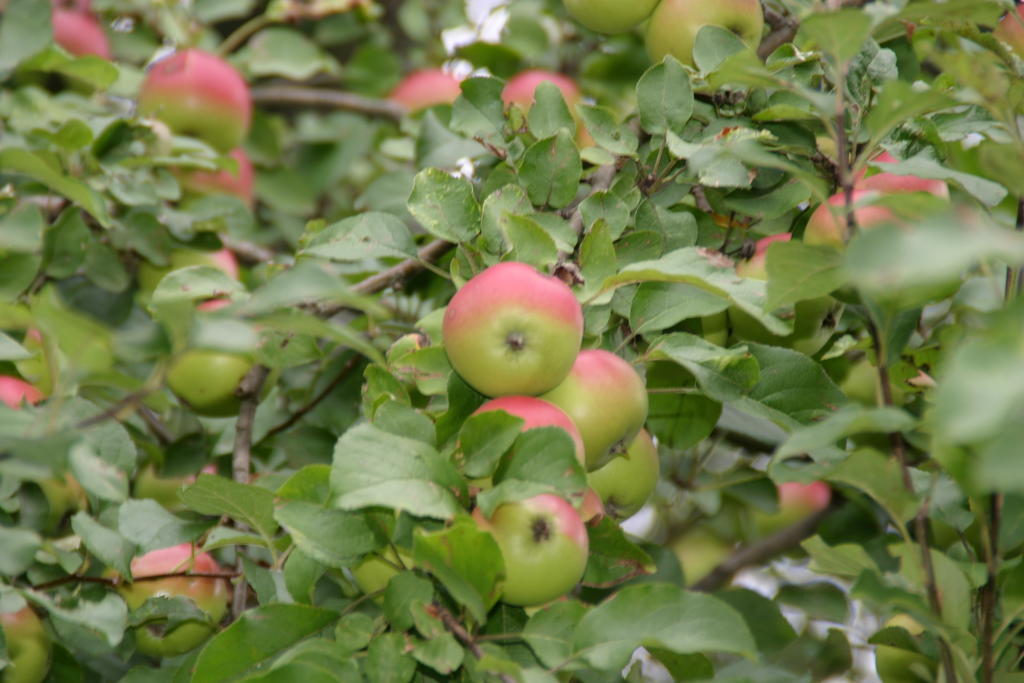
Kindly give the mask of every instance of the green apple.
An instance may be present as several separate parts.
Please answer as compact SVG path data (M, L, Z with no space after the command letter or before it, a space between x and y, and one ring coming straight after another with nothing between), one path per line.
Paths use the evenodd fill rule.
M235 392L240 382L253 366L253 360L247 356L220 351L201 349L193 349L185 352L172 363L166 375L167 385L178 397L198 414L210 417L226 417L236 414L241 402Z
M599 33L614 34L627 31L647 18L658 4L659 0L633 0L626 2L619 0L564 0L565 7L570 15L586 28Z
M877 645L875 649L875 666L877 674L883 683L923 683L929 681L934 681L937 668L935 662L920 653L890 645ZM896 627L903 628L912 636L919 636L924 630L920 623L908 615L902 614L893 617L885 623L885 628Z
M745 43L753 48L760 44L764 23L760 0L661 0L648 22L646 33L646 44L648 53L653 61L658 62L670 54L684 64L694 65L692 52L699 30L706 25L718 26L734 33Z
M136 646L139 652L156 657L167 657L182 654L195 648L215 632L215 626L225 614L231 590L226 579L182 576L140 581L141 578L172 573L218 573L222 569L211 556L205 553L194 554L192 545L187 543L152 551L131 561L132 582L121 584L118 589L130 609L139 609L148 598L183 596L188 598L209 616L209 623L196 621L184 622L168 630L161 621L149 622L135 629Z
M557 386L540 397L564 410L580 430L585 448L587 469L593 470L602 466L615 454L624 452L639 432L647 418L648 402L644 381L628 362L610 352L598 349L580 351L567 377Z
M525 500L501 504L487 520L478 509L473 512L478 524L494 536L501 550L505 566L502 600L507 603L520 606L533 606L547 603L569 592L582 578L588 559L589 541L586 529L579 515L570 503L553 494L542 494Z
M401 105L411 112L416 112L436 105L453 103L461 93L461 81L453 75L438 68L432 68L415 71L407 74L389 94L388 99Z
M827 483L820 481L815 481L808 484L802 484L795 482L788 482L777 485L778 510L770 514L755 510L752 516L758 533L763 536L770 535L799 521L827 507L831 499L831 489Z
M561 428L566 431L574 443L577 459L581 465L585 465L585 454L584 445L581 434L575 424L564 411L553 404L538 398L526 396L505 396L487 401L475 411L474 415L486 412L500 410L523 420L522 431L536 428L552 426Z
M583 330L583 316L581 307L570 288L558 278L542 274L526 263L504 262L490 267L470 279L452 298L445 312L442 324L443 343L452 366L467 383L486 396L538 395L558 385L569 372L580 348Z
M874 407L881 405L882 399L880 380L877 368L868 357L864 357L853 363L846 376L839 385L841 390L851 399L865 406ZM908 392L899 382L890 382L894 405L902 405L906 400Z
M196 474L176 477L164 477L159 475L154 466L150 464L140 470L134 481L132 492L133 497L139 499L150 499L154 500L167 509L173 511L181 510L186 507L178 494L183 486L195 483ZM217 468L213 463L202 468L201 473L217 474Z
M26 606L18 611L0 614L0 625L6 644L10 664L0 672L0 682L5 683L40 683L45 680L50 667L52 644L50 636L45 630L41 621L30 607Z
M196 249L178 249L171 252L169 265L165 267L156 266L146 262L141 263L137 273L141 292L148 295L154 291L163 277L174 270L191 266L208 266L220 269L230 277L237 280L240 275L240 271L237 260L234 255L229 249L224 248L216 251L207 251Z
M63 477L46 479L36 482L47 502L48 510L46 521L46 529L56 529L68 513L88 509L88 498L80 483L68 472Z
M194 136L203 140L223 152L239 147L248 133L252 116L252 105L248 87L241 75L232 65L216 55L197 49L188 49L173 54L151 66L138 94L138 109L140 114L158 118L178 134Z
M616 519L625 519L636 513L647 501L654 491L659 477L660 463L657 448L648 432L642 428L624 454L614 456L609 463L587 474L589 483L599 495L609 516Z
M695 528L673 540L670 545L682 567L687 585L691 585L700 580L731 554L732 550L731 545L704 528Z
M724 346L728 343L729 331L729 321L727 312L724 310L720 312L702 317L701 319L703 338L707 341L718 346Z
M384 590L393 576L400 572L397 566L413 567L412 558L406 552L399 550L396 556L394 547L389 547L380 555L370 555L351 571L356 583L363 592L369 594Z

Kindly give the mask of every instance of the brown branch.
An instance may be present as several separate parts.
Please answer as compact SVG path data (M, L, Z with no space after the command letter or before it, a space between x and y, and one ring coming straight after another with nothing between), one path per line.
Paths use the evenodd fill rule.
M363 358L357 354L351 356L336 376L326 387L307 403L294 413L286 420L267 431L261 439L262 441L288 429L317 406L321 402L339 385L344 381L359 364Z
M473 637L454 616L441 604L434 602L429 606L429 612L438 617L447 630L468 649L473 656L479 661L485 654ZM504 683L514 683L515 679L507 674L500 674L499 679Z
M221 240L224 246L248 263L268 263L274 260L276 255L274 251L260 245L228 236L222 236Z
M994 640L994 630L998 597L999 549L999 537L1002 513L1003 494L992 494L989 500L989 516L987 542L985 546L987 573L987 583L982 587L980 598L982 629L981 641L982 671L982 683L993 683L995 676L995 661L993 648Z
M160 444L165 446L169 444L173 441L173 435L158 417L153 410L144 405L140 405L138 409L138 413L141 419L146 423L147 427Z
M691 193L694 197L698 209L705 213L710 214L714 213L713 209L708 200L702 186L698 185L694 185L691 189Z
M230 580L238 578L239 574L235 572L170 572L138 577L133 577L133 581L127 582L122 576L104 577L97 577L74 575L67 576L31 586L32 590L44 590L72 583L89 583L106 585L116 587L125 583L135 583L173 578L205 578Z
M328 107L399 120L408 112L404 107L388 100L371 98L344 91L289 84L278 84L254 87L251 91L253 102L257 104L293 104Z
M145 397L152 393L152 389L142 389L129 394L106 409L98 414L79 422L75 426L75 430L81 430L120 416L124 411L133 412Z
M833 504L753 544L741 547L718 565L710 572L690 587L692 591L712 592L726 585L736 573L747 567L762 564L768 560L794 547L814 534L821 523L837 505Z
M764 12L765 21L772 30L761 40L757 50L758 57L764 59L785 43L792 41L799 27L799 21L787 14L781 14L765 7Z

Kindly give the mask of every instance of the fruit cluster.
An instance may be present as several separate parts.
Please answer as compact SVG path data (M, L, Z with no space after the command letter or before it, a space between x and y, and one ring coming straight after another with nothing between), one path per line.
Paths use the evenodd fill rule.
M570 287L556 277L545 275L525 263L503 262L486 269L468 281L451 299L442 322L442 343L453 368L466 383L488 398L472 415L499 410L522 420L522 431L545 427L559 427L571 437L577 461L588 473L590 491L578 502L579 508L556 494L543 494L498 505L488 517L476 508L472 514L480 527L492 533L502 552L505 568L502 600L513 605L532 606L546 603L565 594L579 582L587 565L589 544L585 522L605 514L620 519L634 514L652 494L658 478L659 463L656 445L643 429L648 405L644 381L627 361L603 349L581 350L584 327L583 311ZM356 579L367 592L383 587L390 576L379 559L370 559L354 571ZM490 478L473 482L483 490L491 486Z
M716 2L705 0L637 0L633 2L619 2L615 0L563 0L569 14L585 27L598 33L613 34L625 32L647 20L644 30L647 50L652 60L659 61L668 54L685 64L694 65L693 49L699 32L704 26L716 26L731 32L750 47L756 47L762 37L764 21L760 0L720 0Z

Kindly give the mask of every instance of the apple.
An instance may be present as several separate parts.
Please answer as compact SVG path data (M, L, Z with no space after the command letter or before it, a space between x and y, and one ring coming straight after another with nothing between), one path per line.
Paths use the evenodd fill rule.
M16 410L21 408L24 402L31 404L39 403L45 396L33 385L21 379L10 376L0 376L0 400L9 407Z
M947 183L941 180L923 178L912 175L901 175L883 171L870 175L865 175L855 184L858 188L890 193L926 192L942 199L949 199L949 189ZM886 151L874 158L874 161L885 163L896 163L900 162Z
M166 377L167 386L185 403L199 415L211 417L228 417L237 413L240 403L235 391L242 379L253 366L253 360L249 356L207 349L192 349L183 353L171 364Z
M437 68L414 71L405 76L389 95L388 99L401 105L411 112L416 112L439 104L451 104L461 93L460 80L453 75Z
M520 418L524 421L522 431L536 428L551 426L560 427L568 433L574 443L577 459L581 465L585 465L585 453L582 437L577 427L564 411L551 403L537 398L526 396L505 396L488 401L478 408L473 414L499 410Z
M21 343L26 350L34 353L33 357L15 362L15 367L23 377L33 383L36 388L46 397L53 392L54 383L49 354L56 354L56 349L47 350L42 334L36 328L28 328Z
M252 105L248 86L239 72L230 64L216 55L197 49L189 49L176 53L154 64L147 73L138 96L139 114L157 117L178 134L196 136L223 152L227 152L239 146L248 134L252 116Z
M199 171L183 172L178 174L179 180L184 191L197 195L220 194L226 194L236 196L242 200L251 208L253 201L253 190L254 176L253 165L242 148L236 148L227 155L236 161L238 166L237 171L225 169L217 171Z
M721 312L702 317L701 320L703 338L710 343L720 346L724 346L728 343L729 329L729 321L727 311L723 310Z
M161 477L154 466L150 464L140 470L133 483L133 497L137 499L152 499L168 510L175 511L185 509L184 504L178 494L182 487L196 482L196 474L179 477ZM201 469L200 473L217 474L217 466L211 463Z
M872 407L880 406L882 402L881 386L877 366L867 357L863 357L852 365L839 385L841 390L851 399L865 406ZM893 399L893 403L898 406L905 402L908 392L901 383L890 381Z
M761 323L740 308L733 306L728 309L730 327L738 341L749 341L771 345L789 347L810 355L814 354L830 338L830 333L824 329L824 321L833 308L833 300L827 296L797 302L794 307L794 330L791 335L781 336L773 334L763 327ZM736 273L742 277L762 280L768 280L766 262L768 249L773 243L790 241L792 234L782 233L763 238L756 243L754 256L748 260L739 262L736 266Z
M687 532L673 540L670 545L681 565L687 585L691 585L700 580L731 554L732 546L706 529L697 528Z
M508 604L523 606L535 606L549 602L569 592L581 579L587 564L589 541L585 526L577 512L570 503L553 494L542 494L524 500L501 504L487 520L477 508L473 513L478 524L493 535L501 550L505 566L505 580L501 599Z
M610 462L588 474L588 481L600 496L607 514L614 519L624 519L632 516L644 505L653 493L657 483L660 471L660 462L657 449L650 435L645 429L641 429L624 454L613 457Z
M580 351L567 377L557 386L540 397L563 409L580 430L585 447L587 469L594 470L605 464L614 454L624 452L639 432L647 416L648 402L644 381L628 362L608 351L598 349Z
M26 606L15 612L0 613L0 630L2 630L10 662L0 675L0 679L5 683L40 683L46 679L50 666L52 642L41 621L30 606Z
M629 2L618 0L563 0L568 13L582 25L595 32L609 34L621 33L627 31L647 18L654 10L660 0L633 0Z
M369 556L351 571L356 583L364 593L370 594L382 591L387 587L392 577L401 571L398 567L403 566L409 568L413 567L412 559L407 553L400 549L396 555L394 547L388 547L381 555L375 554Z
M171 252L168 266L164 267L156 266L146 262L141 263L138 270L138 277L140 289L144 294L151 294L156 288L162 278L174 270L191 266L201 265L219 268L230 277L237 280L240 275L240 269L236 257L227 247L216 251L207 251L196 249L178 249Z
M46 528L51 530L57 528L68 513L88 508L88 497L81 485L70 473L66 473L61 477L56 477L42 480L35 482L47 501L48 511L46 519Z
M595 526L605 515L605 508L601 498L597 491L593 487L589 486L585 489L579 510L580 518L587 526Z
M537 395L555 387L567 376L580 349L583 330L582 309L570 288L558 278L542 274L526 263L506 262L489 267L468 281L451 299L442 320L442 340L452 366L466 382L486 396Z
M750 47L756 48L762 37L764 21L760 0L661 0L648 22L645 40L648 53L653 61L659 62L667 55L671 54L683 64L694 66L692 52L699 30L706 25L713 25L731 31Z
M68 9L55 8L52 12L53 38L56 43L75 56L95 55L110 60L112 56L108 39L101 26L94 16L88 12Z
M558 87L570 109L580 101L581 93L575 82L569 77L559 73L540 69L532 69L518 73L507 81L502 93L502 98L506 106L515 104L525 111L529 110L533 103L535 90L542 82L550 82Z
M935 662L920 653L890 645L875 645L875 669L883 683L921 683L934 680L937 668ZM884 628L897 627L902 628L915 637L921 635L924 630L923 626L909 615L899 614L885 622Z
M808 484L788 482L777 485L778 511L771 514L764 513L755 510L753 514L755 526L759 534L764 536L769 535L800 521L813 514L828 507L832 492L828 484L821 481L815 481Z
M1009 45L1013 52L1024 60L1024 6L1016 5L1016 16L1011 12L1006 13L998 23L993 35L1003 42Z
M135 630L136 647L141 653L156 657L166 657L182 654L195 648L213 633L216 625L225 614L231 590L227 580L204 577L173 577L142 581L138 580L146 577L181 572L216 573L222 571L216 561L206 553L193 554L193 545L185 543L176 546L155 550L132 560L131 567L133 582L120 585L118 589L130 609L139 609L148 598L183 596L190 599L207 614L211 623L193 621L182 623L168 630L160 621L146 623Z

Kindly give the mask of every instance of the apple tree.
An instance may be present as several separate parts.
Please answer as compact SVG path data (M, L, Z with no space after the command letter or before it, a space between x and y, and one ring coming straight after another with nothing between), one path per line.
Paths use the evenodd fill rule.
M1024 12L1008 0L421 0L0 0L0 681L10 682L433 681L1013 681L1022 677L1024 532Z

